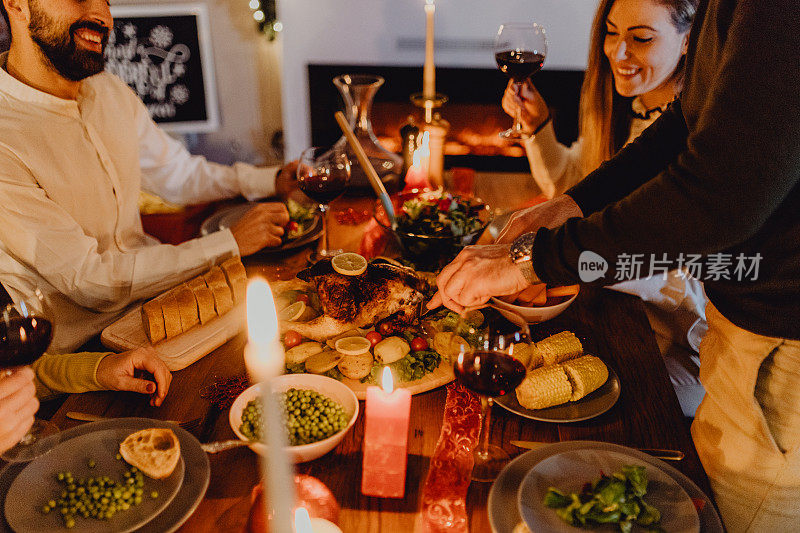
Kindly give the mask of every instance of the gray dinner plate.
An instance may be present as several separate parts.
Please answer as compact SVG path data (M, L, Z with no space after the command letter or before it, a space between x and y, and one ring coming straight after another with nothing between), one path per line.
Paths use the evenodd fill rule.
M201 226L200 233L204 236L222 229L228 229L238 221L249 210L256 204L254 203L247 203L228 207L216 212L207 218ZM315 216L312 220L305 222L303 227L304 231L301 235L294 239L290 240L286 240L278 247L261 249L261 253L267 253L280 252L295 249L306 245L320 238L322 233L321 216L319 212L315 212Z
M605 383L599 388L580 400L542 409L527 409L520 405L515 393L510 393L492 400L497 404L509 411L525 418L539 421L559 423L566 423L586 420L603 414L614 406L620 395L621 388L619 379L612 367L608 366L609 376Z
M519 490L528 473L540 462L555 455L578 450L595 450L615 452L629 456L645 464L656 467L671 477L693 500L705 502L698 512L701 533L724 533L724 528L712 502L694 482L673 467L660 460L634 449L615 444L592 441L566 441L553 444L521 454L506 465L493 484L488 497L488 515L492 530L496 533L511 533L522 521L518 506Z
M68 445L71 440L81 438L78 442L85 444L83 439L88 438L91 445L102 446L109 434L109 430L116 434L125 435L143 429L157 427L165 427L173 430L180 441L183 467L182 483L167 506L159 512L149 515L149 521L135 526L133 530L142 533L163 533L175 531L188 519L202 500L210 481L210 464L206 453L201 449L199 441L189 433L175 425L159 420L139 418L120 418L84 424L64 431L55 436L61 441L50 453L57 453L61 446ZM0 471L0 504L4 510L9 508L5 498L12 496L11 487L22 472L39 461L46 461L49 454L29 463L9 464ZM91 455L97 462L97 467L92 471L93 475L110 475L101 462L100 448L81 448L76 465ZM76 518L76 530L86 531L83 525L92 523L105 524L103 531L109 531L108 522L102 522ZM36 501L32 498L34 488L26 496L27 503L36 511L42 506L42 502ZM150 485L157 480L146 478L145 485L145 497L140 507L149 499ZM13 531L4 514L0 523L0 532ZM133 509L116 514L113 520L128 513L143 512ZM159 499L165 496L158 488L159 492ZM76 467L72 474L79 473ZM41 483L47 483L43 477ZM45 517L54 518L52 514ZM62 527L59 531L67 531Z
M116 481L123 482L123 474L130 467L126 462L116 459L120 443L131 433L130 429L117 427L93 432L73 438L61 443L44 455L27 464L11 484L5 499L5 518L16 533L63 533L64 521L57 508L46 515L39 510L50 500L56 500L65 486L56 479L58 472L70 472L76 479L98 476L107 476ZM82 533L101 533L111 529L116 532L127 533L136 530L165 509L180 489L184 475L184 464L181 459L171 475L164 479L153 479L145 476L142 502L128 510L116 513L111 519L104 521L75 516L76 525ZM88 466L89 459L96 462L94 469ZM157 499L148 496L154 491L158 493Z
M577 449L552 455L538 462L526 475L518 491L518 509L524 522L531 531L545 531L555 533L573 533L581 530L561 520L554 509L547 507L542 503L550 487L554 487L566 494L580 493L584 484L596 481L603 475L620 472L625 465L645 466L648 479L647 491L643 499L661 512L660 528L669 533L700 533L700 524L698 514L687 492L664 471L629 454L615 451L595 449ZM596 529L603 531L618 531L618 526L609 524ZM633 532L641 532L642 528L634 525Z

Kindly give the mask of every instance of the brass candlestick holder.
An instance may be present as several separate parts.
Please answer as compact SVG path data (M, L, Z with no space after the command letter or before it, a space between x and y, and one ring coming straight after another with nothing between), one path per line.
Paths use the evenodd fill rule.
M424 109L424 122L420 127L421 131L429 131L429 149L430 155L428 169L429 180L434 187L439 188L443 187L444 147L444 142L450 127L449 122L443 119L439 113L434 113L434 109L442 107L449 99L446 95L437 93L433 96L426 96L422 93L416 93L411 95L410 99L414 105Z

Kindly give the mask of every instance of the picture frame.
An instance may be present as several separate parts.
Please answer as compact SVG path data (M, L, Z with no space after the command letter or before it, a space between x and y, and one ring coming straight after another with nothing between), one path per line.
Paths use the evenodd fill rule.
M197 3L174 4L111 5L111 12L114 19L114 28L105 52L106 70L118 76L130 86L144 102L154 121L165 130L177 133L203 133L217 130L220 125L208 9L205 4Z

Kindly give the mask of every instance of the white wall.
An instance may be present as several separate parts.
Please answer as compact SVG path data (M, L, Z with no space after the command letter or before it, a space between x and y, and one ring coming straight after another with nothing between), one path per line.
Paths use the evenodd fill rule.
M284 28L280 38L283 46L282 72L283 118L287 158L295 158L310 142L307 67L308 63L330 63L374 65L422 66L425 49L399 45L401 40L415 39L421 43L425 32L424 0L278 0L278 16ZM500 23L511 21L537 21L546 28L550 47L544 69L585 69L589 30L598 0L436 0L436 40L458 40L465 48L457 49L440 47L436 54L436 64L440 66L496 68L492 51L484 46L491 43Z
M217 161L241 160L259 164L278 162L269 144L273 134L281 128L280 63L280 41L269 42L266 37L259 33L246 0L195 0L187 3L204 3L208 6L212 40L213 58L219 103L221 127L218 131L197 136L190 144L194 151L202 153ZM176 4L171 0L125 0L114 5L159 4Z

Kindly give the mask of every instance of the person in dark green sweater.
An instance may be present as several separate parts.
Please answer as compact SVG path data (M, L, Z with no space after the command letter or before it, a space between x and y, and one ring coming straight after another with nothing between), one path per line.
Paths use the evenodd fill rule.
M587 282L610 284L630 267L631 257L654 257L665 267L687 266L687 260L700 258L700 275L711 303L707 310L709 330L700 348L702 381L707 391L691 429L728 531L793 531L800 522L800 239L800 3L795 0L707 0L702 2L691 37L684 94L650 128L613 158L561 197L516 215L502 233L504 239L515 238L514 243L467 248L438 276L439 291L429 305L444 304L456 310L483 302L491 296L514 294L538 279L553 285ZM634 277L648 275L647 267L638 272L627 270ZM598 267L591 271L589 259Z

